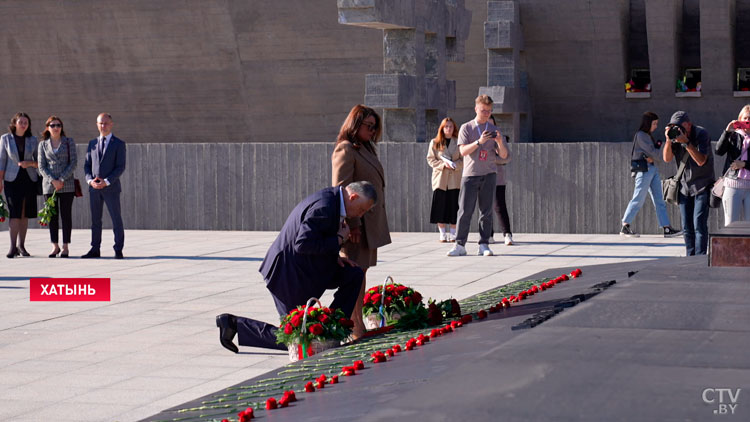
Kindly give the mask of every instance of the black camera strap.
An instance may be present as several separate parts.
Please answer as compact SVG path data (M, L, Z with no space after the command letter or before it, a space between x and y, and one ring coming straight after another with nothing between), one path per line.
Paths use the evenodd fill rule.
M689 152L688 152L686 147L681 147L685 149L684 150L678 170L675 176L674 176L676 180L680 180L686 166L687 161L689 156Z

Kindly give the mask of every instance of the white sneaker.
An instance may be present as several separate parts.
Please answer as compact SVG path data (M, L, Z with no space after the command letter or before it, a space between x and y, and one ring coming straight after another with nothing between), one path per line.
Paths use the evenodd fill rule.
M513 245L513 241L512 236L511 234L506 234L504 237L504 241L506 246L508 246Z
M493 256L493 253L491 249L485 244L479 244L479 248L478 255L481 256Z
M440 233L439 238L439 242L444 243L445 243L448 241L448 237L447 233Z
M452 243L456 241L456 236L457 235L448 233L447 236L447 241Z
M490 244L494 244L497 242L495 241L493 236L492 235L489 239L488 237L488 243Z
M465 247L461 245L456 243L452 249L447 253L447 256L463 256L467 255L467 253Z

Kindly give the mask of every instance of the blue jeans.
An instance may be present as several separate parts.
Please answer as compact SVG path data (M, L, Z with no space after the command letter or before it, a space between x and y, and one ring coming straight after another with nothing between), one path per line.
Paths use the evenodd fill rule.
M682 226L684 233L684 239L686 250L688 256L697 255L703 255L707 254L708 234L709 200L710 189L706 188L704 191L694 196L684 196L681 192L679 195L679 204L681 215Z
M646 194L649 194L654 205L660 227L665 227L670 225L669 218L665 203L662 196L661 181L657 168L652 164L648 164L648 172L638 172L635 178L635 187L633 196L628 205L622 220L623 224L630 224L637 214L645 202Z

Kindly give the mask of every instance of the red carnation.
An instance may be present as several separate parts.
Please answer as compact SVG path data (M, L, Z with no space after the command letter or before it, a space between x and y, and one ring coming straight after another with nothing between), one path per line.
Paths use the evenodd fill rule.
M314 386L313 385L312 381L310 381L306 383L304 389L305 387L305 392L314 392L315 390Z
M386 352L386 354L390 357L394 356L395 353L394 352L392 349L388 349Z
M343 327L352 328L354 325L353 321L347 318L341 318L340 317L339 322Z
M392 302L392 297L388 296L386 296L384 300L385 307L386 306L390 306Z
M284 392L284 396L283 397L287 399L290 402L295 402L296 400L296 395L294 391L293 390L289 390Z
M302 317L301 317L298 315L294 315L291 320L291 324L295 327L299 327L302 321Z
M245 410L238 413L238 422L248 422L252 419L254 415L253 412L253 408L249 407L245 409Z
M355 371L353 370L347 370L342 373L346 376L351 376L355 375Z
M461 323L466 324L467 324L473 321L471 320L473 319L471 315L465 315L460 319Z
M371 296L371 303L378 306L381 300L381 294L377 293L372 295Z
M415 304L419 304L420 303L422 299L422 295L420 293L416 292L414 292L411 296L412 300Z
M330 384L337 384L338 382L338 375L333 375L330 379Z
M365 294L363 300L363 304L366 305L370 302L371 295L369 292Z
M539 290L539 288L535 285L533 286L532 286L531 290L533 293L537 293Z
M309 329L312 334L317 336L322 334L324 330L323 326L321 324L317 323L309 327Z
M353 365L356 370L360 370L364 369L364 363L362 360L358 360L354 362Z
M392 347L393 352L397 353L402 351L401 346L398 344L397 344Z
M277 409L277 403L275 398L271 397L272 398L268 398L266 402L266 409L268 410Z
M294 332L294 328L291 323L287 323L284 328L284 333L287 334L292 334L293 330Z
M329 316L325 314L321 314L318 318L319 321L324 324L328 322L330 319L330 317Z
M433 328L430 333L430 337L436 337L441 335L441 334L440 330Z
M313 385L319 389L323 389L325 384L325 381L317 381L317 383Z
M433 303L428 304L428 323L431 325L437 325L442 323L442 311Z
M385 289L386 291L387 292L391 292L393 290L394 286L395 285L390 284L388 285L387 285Z
M479 311L477 315L480 320L486 318L488 314L486 313L488 312L483 309Z
M569 278L568 275L564 274L560 276L566 281L570 279Z
M283 396L278 402L278 407L281 408L288 407L289 400L287 396Z
M404 303L406 306L410 306L412 302L412 300L411 296L405 296L403 299Z
M316 380L318 381L322 381L325 382L327 378L325 374L321 374Z

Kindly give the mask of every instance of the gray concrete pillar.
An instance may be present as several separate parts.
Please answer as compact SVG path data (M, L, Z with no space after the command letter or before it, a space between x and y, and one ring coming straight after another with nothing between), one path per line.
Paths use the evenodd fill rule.
M724 97L731 96L736 84L736 73L734 56L735 6L735 0L700 0L700 39L702 78L702 96L720 96Z
M652 96L674 96L677 78L679 73L680 47L679 36L681 32L682 12L682 0L645 0L646 10L647 33L651 80Z
M464 56L463 47L468 34L471 13L464 8L464 0L414 0L408 1L338 0L339 23L380 29L384 32L383 54L384 58L383 75L366 74L365 93L365 104L372 107L383 108L384 131L383 142L423 142L434 136L440 119L446 115L448 109L455 108L455 82L446 80L446 61L462 61Z

